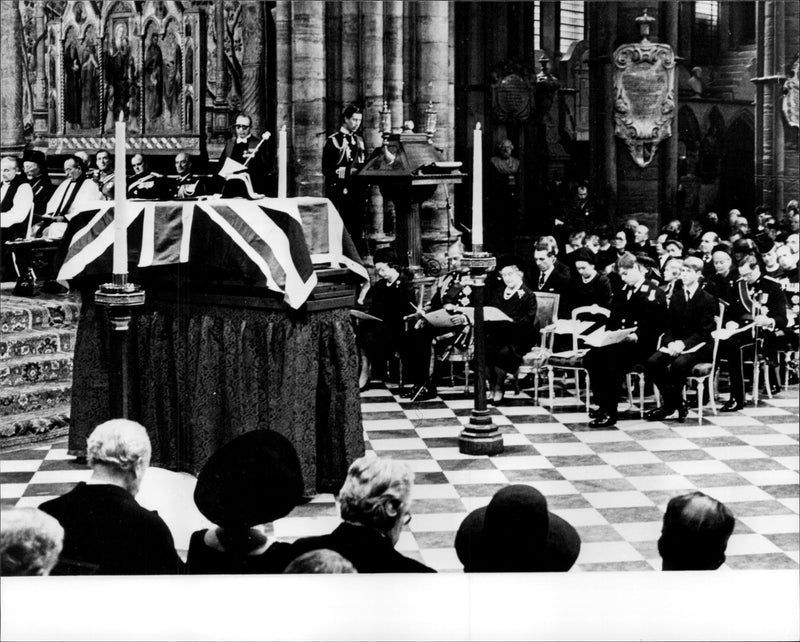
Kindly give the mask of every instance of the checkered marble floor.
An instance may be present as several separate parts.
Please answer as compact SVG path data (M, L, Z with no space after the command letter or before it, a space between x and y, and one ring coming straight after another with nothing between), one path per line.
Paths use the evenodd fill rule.
M564 388L550 405L545 395L537 405L530 390L507 396L504 404L490 411L504 438L504 452L493 457L461 455L457 435L469 419L472 403L459 388L442 388L438 399L413 404L395 395L393 386L375 385L361 395L366 449L407 461L416 474L411 521L402 534L397 549L440 571L461 571L453 546L456 529L469 511L487 504L495 491L510 483L532 484L546 496L551 510L577 527L583 543L574 571L652 571L661 568L656 544L666 503L674 495L696 488L727 504L736 517L736 528L729 544L725 569L797 569L800 562L800 505L797 385L740 412L705 416L701 424L693 412L683 425L676 421L648 422L629 412L613 429L590 429L583 405ZM66 441L62 440L4 453L0 457L0 497L3 507L34 506L67 490L90 473L66 454ZM151 468L139 497L141 504L158 510L174 532L177 548L185 551L191 531L208 526L192 503L193 476ZM334 496L323 493L273 524L274 536L281 541L330 532L339 522Z

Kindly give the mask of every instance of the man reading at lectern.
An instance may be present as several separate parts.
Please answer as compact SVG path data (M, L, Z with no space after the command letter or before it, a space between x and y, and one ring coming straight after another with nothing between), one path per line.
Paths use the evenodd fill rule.
M363 201L360 197L360 190L352 178L362 168L366 160L364 139L356 133L362 123L362 110L353 104L346 106L342 113L342 124L339 130L327 138L323 148L322 163L322 170L325 180L326 194L338 211L359 252L362 256L366 254L367 249L364 237Z
M276 179L273 156L267 144L271 134L266 130L260 138L252 134L252 119L248 114L240 113L236 118L234 126L234 136L228 140L218 162L218 168L222 168L228 158L246 166L254 192L266 195L276 195Z

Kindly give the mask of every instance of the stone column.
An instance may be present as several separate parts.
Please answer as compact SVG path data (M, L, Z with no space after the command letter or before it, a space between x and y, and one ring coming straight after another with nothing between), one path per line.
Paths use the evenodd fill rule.
M265 104L265 61L266 57L264 7L263 3L257 0L249 0L241 4L241 17L243 48L242 61L242 108L252 119L253 130L258 136L267 128Z
M45 44L47 40L45 13L44 14L45 0L37 0L34 15L36 27L35 32L38 40L35 52L36 67L33 88L33 115L35 143L45 144L41 137L47 133L48 125L46 69L47 65L46 50Z
M395 133L401 131L403 118L403 2L399 0L392 0L384 3L384 94L392 114L392 128Z
M590 20L590 32L593 36L590 40L590 121L592 129L591 138L595 142L591 146L591 193L596 202L601 201L604 207L607 222L613 222L616 216L617 184L617 159L613 115L613 67L611 57L617 25L617 6L612 3L591 3L588 5Z
M0 40L4 44L0 58L0 78L2 78L2 91L0 91L0 154L17 154L23 149L25 142L23 135L23 100L22 67L24 63L22 55L22 32L21 19L18 3L5 3L2 8L2 15L0 19Z
M294 129L292 117L292 85L293 81L291 39L292 41L291 4L290 0L280 0L275 4L274 13L276 52L276 129L278 132L284 124L287 129L287 196L293 196L297 193L294 180L296 174L294 162Z
M677 217L677 202L676 198L678 177L677 172L679 132L678 125L678 114L680 106L678 92L678 71L676 67L674 78L673 89L675 100L675 105L672 123L672 136L661 144L663 148L660 155L661 163L661 188L659 213L663 221ZM679 55L678 46L678 19L679 7L677 3L665 2L661 13L663 22L659 30L661 36L660 41L670 45L677 56Z
M359 45L361 37L359 3L354 0L346 0L341 3L341 33L340 37L341 55L341 76L340 80L341 86L341 104L336 106L334 130L341 125L341 109L344 104L356 102L359 97Z
M762 117L761 128L763 138L761 147L756 149L756 154L761 154L761 170L757 176L757 194L760 190L761 204L774 207L775 171L775 95L774 86L776 80L769 78L775 74L775 54L776 44L775 40L776 26L775 17L776 9L774 0L769 0L763 3L764 13L763 66L759 71L759 76L756 80L760 97ZM744 213L749 217L753 213Z
M784 164L783 200L777 204L781 208L791 199L797 199L800 195L800 129L788 126L785 117L781 114L781 126L783 130L783 136L784 146L782 155ZM784 26L783 59L782 59L784 71L792 64L794 57L800 50L800 7L795 3L785 3L784 8L785 13Z
M450 99L453 82L449 58L450 2L426 2L415 4L416 18L414 22L415 48L414 102L413 119L417 125L417 132L425 131L424 113L430 101L437 114L437 130L431 143L443 150L446 158L452 158L453 148L453 133L452 129L453 113ZM437 189L432 198L423 203L420 214L423 246L423 253L445 265L448 240L455 240L457 233L450 229L448 203L452 206L452 187L442 186Z
M381 120L380 113L383 104L384 76L384 28L383 3L366 1L360 3L361 17L361 66L364 103L363 110L362 133L368 153L382 144ZM384 201L378 186L369 186L365 216L365 231L368 238L374 241L383 236L384 219L383 211Z
M296 0L291 3L291 59L278 64L292 64L293 78L299 80L292 85L293 130L293 147L296 164L295 189L297 195L319 195L323 193L323 179L321 169L322 150L325 138L325 50L324 27L325 3L309 0Z

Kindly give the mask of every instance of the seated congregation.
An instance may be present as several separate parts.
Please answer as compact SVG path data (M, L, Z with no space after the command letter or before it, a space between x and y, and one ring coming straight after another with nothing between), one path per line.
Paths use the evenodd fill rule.
M587 381L586 405L594 428L615 426L622 386L632 373L639 377L640 388L654 389L658 403L645 414L648 420L659 421L674 415L682 422L687 418L686 384L689 380L702 382L698 410L718 393L721 373L727 381L729 397L720 410L733 412L744 407L750 387L756 404L760 394L773 395L785 383L797 381L798 329L798 212L793 200L780 223L758 212L756 231L751 234L748 220L733 209L725 229L713 212L684 235L678 220L666 224L653 243L649 228L632 218L615 233L607 226L590 227L538 238L531 257L501 256L485 280L485 360L490 404L502 405L509 382L538 384L540 375L548 374L552 401L554 369L567 368L578 376L585 374ZM358 299L365 313L355 312L355 330L361 357L360 390L367 390L375 379L399 382L402 395L421 402L435 397L443 366L458 361L466 361L467 384L473 349L474 280L456 258L452 270L434 282L429 296L414 291L413 281L391 248L381 248L374 253L376 283Z
M118 419L100 424L89 437L87 460L93 474L88 482L79 482L71 491L38 507L3 510L0 532L0 570L4 576L39 575L269 574L322 573L404 573L435 572L430 567L395 550L400 534L412 519L414 474L406 463L370 453L352 462L338 497L342 522L328 535L299 538L291 543L269 541L268 523L287 515L306 502L298 458L291 443L276 431L256 430L241 435L214 453L198 476L194 497L198 509L216 525L192 534L186 561L177 554L170 529L159 515L142 507L135 499L149 465L151 449L146 429L133 421ZM464 519L455 537L455 550L466 572L565 572L575 565L582 544L575 527L549 511L546 498L530 485L513 484L498 490L487 506L473 511ZM665 570L715 570L724 563L727 543L734 529L735 518L723 504L698 491L672 497L667 507L658 546Z

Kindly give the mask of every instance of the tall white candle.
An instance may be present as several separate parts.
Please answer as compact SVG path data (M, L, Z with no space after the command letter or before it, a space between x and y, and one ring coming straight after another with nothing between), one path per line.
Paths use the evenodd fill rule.
M278 152L278 198L287 198L287 169L288 151L286 125L282 125L279 131Z
M120 120L115 123L115 167L114 182L115 206L114 229L113 262L113 274L127 274L128 270L127 253L127 241L125 221L126 207L126 126L120 113Z
M474 131L473 143L474 149L473 155L472 204L472 241L473 251L479 251L483 243L483 193L482 170L482 137L481 124L477 122Z

